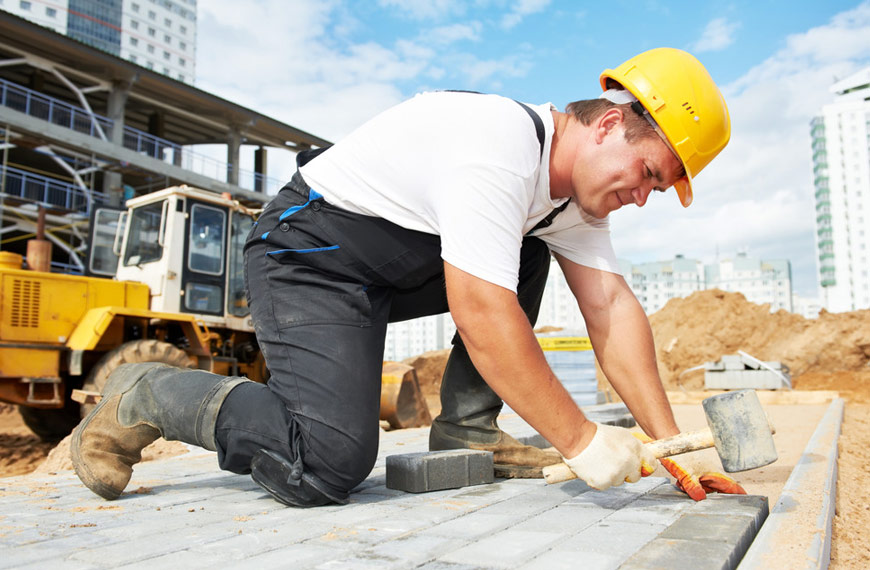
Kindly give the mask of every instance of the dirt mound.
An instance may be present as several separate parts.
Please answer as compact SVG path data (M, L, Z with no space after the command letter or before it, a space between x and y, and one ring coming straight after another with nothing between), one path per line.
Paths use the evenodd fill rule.
M444 349L442 350L430 351L417 356L411 357L402 361L403 363L413 367L415 369L420 387L424 395L429 396L438 396L440 388L442 375L448 358L450 353L450 349Z
M769 305L750 303L741 293L730 293L715 289L695 293L685 298L673 299L649 318L654 334L660 374L667 390L675 388L680 384L687 388L697 389L703 386L703 372L697 372L679 376L685 370L742 350L762 360L784 362L791 370L794 387L805 389L837 389L836 375L833 380L829 375L837 373L847 389L865 390L870 356L870 309L845 313L828 313L823 311L817 319L809 319L781 310L771 313Z

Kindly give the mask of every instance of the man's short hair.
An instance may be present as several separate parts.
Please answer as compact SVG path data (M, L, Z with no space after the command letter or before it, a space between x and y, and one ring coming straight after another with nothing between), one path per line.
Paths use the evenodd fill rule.
M632 109L630 103L622 104L617 104L605 99L593 99L576 101L568 104L565 112L572 115L585 126L588 126L611 108L617 107L623 110L625 134L625 139L630 143L635 141L658 136L650 123Z

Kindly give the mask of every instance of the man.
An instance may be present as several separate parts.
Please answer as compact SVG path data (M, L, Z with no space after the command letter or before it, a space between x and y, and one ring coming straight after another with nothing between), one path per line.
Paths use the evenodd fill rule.
M497 463L535 468L563 459L589 485L602 489L651 473L654 458L628 430L589 422L549 368L532 331L552 254L560 264L585 319L598 360L644 431L655 439L679 433L657 373L652 336L646 316L620 274L609 239L607 215L627 204L644 205L651 193L674 186L684 207L692 201L691 179L729 142L730 122L724 99L702 65L686 52L663 48L646 52L602 74L603 99L572 103L564 114L547 105L531 107L503 97L463 92L422 94L379 115L333 147L299 155L299 171L262 214L246 246L247 290L258 339L272 375L268 385L152 364L124 366L111 375L101 404L74 432L72 455L79 478L95 492L111 500L121 494L142 448L161 435L216 450L221 468L248 474L280 502L301 507L347 502L348 493L369 474L377 455L381 361L387 322L450 311L459 330L442 384L442 412L432 426L429 447L490 449ZM495 420L504 400L552 444L559 454L523 446L499 429ZM698 479L687 473L683 486L701 490Z

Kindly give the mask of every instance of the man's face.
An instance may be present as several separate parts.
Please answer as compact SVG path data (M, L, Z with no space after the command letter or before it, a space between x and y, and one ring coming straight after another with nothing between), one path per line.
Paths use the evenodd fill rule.
M598 218L604 218L610 213L628 204L636 204L639 208L645 204L651 192L655 190L663 191L672 186L681 173L681 162L658 136L645 137L630 143L625 139L623 125L619 122L607 130L599 131L593 150L582 158L575 160L572 176L572 185L580 207L589 214Z

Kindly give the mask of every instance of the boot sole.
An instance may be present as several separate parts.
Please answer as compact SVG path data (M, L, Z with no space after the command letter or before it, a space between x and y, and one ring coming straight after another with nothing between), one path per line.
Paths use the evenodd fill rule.
M90 422L115 395L122 394L132 388L141 378L143 374L139 374L113 380L107 383L106 391L102 396L101 400L94 409L73 431L70 451L74 470L79 478L91 491L107 500L115 500L122 494L123 489L119 490L105 484L91 472L81 454L82 432L86 429Z
M494 476L498 478L513 479L511 478L524 479L544 479L542 467L505 464L494 464Z

